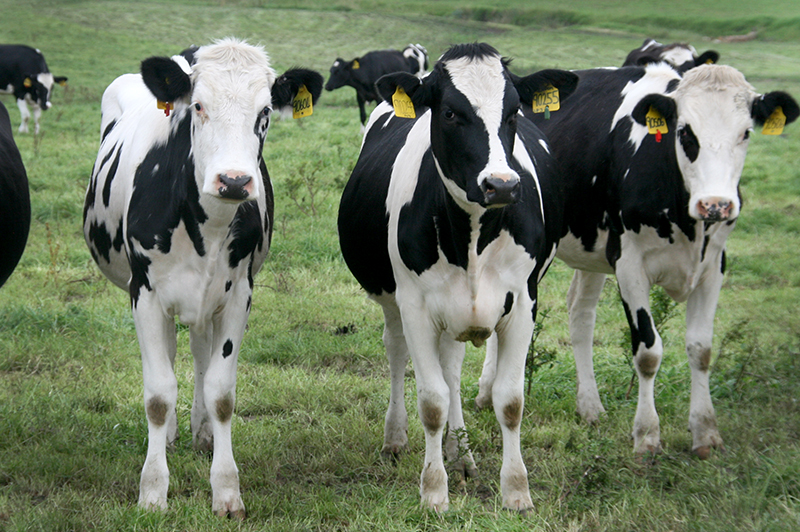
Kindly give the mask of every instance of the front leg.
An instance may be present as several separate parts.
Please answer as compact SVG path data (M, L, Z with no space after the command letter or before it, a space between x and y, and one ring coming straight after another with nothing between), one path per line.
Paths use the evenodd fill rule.
M516 510L523 512L533 507L528 485L527 470L522 459L520 447L520 429L524 407L524 378L526 358L534 327L531 310L531 303L524 305L521 300L498 328L497 374L492 390L492 399L496 418L500 424L503 437L503 462L501 470L501 491L504 508Z
M717 429L716 417L709 390L709 371L713 334L713 325L715 312L723 279L719 257L710 270L690 296L687 302L686 319L686 350L691 370L692 380L689 419L689 427L693 437L692 451L699 457L705 459L710 455L711 448L723 448L723 441Z
M443 373L450 395L450 405L448 413L445 454L449 465L461 478L461 482L465 483L466 479L477 477L478 473L472 453L470 449L464 422L460 389L461 381L461 371L466 347L464 343L456 341L449 335L441 334L439 342L439 350Z
M18 128L19 133L29 133L28 124L30 117L30 113L26 102L24 98L16 99L18 108L20 112L21 118L21 123L19 129Z
M389 403L385 417L384 434L384 441L381 453L385 456L395 457L408 448L408 438L407 434L408 422L404 393L404 382L405 372L409 356L401 319L400 313L393 296L385 295L375 299L382 305L385 321L383 339L389 364L391 389Z
M360 120L363 128L365 126L367 119L367 115L365 107L366 101L364 97L357 90L357 101L359 108L360 116Z
M148 425L148 443L147 456L141 473L139 503L142 508L166 509L169 475L166 457L166 447L170 432L170 420L174 415L177 398L177 380L173 370L171 349L176 344L174 319L164 314L153 292L143 290L133 307L133 315L142 356L144 391L144 402Z
M194 389L191 416L191 427L193 448L200 452L211 452L214 446L213 433L208 409L205 400L205 381L212 355L212 348L213 332L209 326L204 328L190 327L190 345L194 363Z

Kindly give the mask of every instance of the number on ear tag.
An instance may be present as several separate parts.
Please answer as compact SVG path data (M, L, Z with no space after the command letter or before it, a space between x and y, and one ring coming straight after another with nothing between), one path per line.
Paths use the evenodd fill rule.
M655 108L651 106L646 116L646 120L649 134L657 135L657 141L660 134L664 134L668 133L668 129L665 118Z
M781 135L786 122L786 117L782 110L781 106L777 106L771 115L768 117L763 126L762 133L766 135Z
M412 119L416 118L414 107L410 97L407 95L402 87L398 86L392 97L392 102L394 109L395 115L399 117Z
M313 106L312 97L305 85L302 85L293 101L293 118L296 119L312 115L313 111Z
M544 90L533 94L533 113L541 113L557 111L560 109L560 101L558 89L549 84Z

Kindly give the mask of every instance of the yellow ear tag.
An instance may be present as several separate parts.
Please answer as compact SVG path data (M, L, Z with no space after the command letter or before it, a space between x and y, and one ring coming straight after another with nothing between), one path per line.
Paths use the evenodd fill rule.
M61 81L59 82L58 82L60 86L65 87L67 86L67 82L65 81Z
M714 64L714 60L710 59L708 59L705 63L705 64L710 65Z
M392 97L392 102L395 114L397 117L413 119L416 118L415 109L410 97L407 95L402 87L397 86L396 90Z
M358 60L353 60L352 69L358 69L360 68L360 64L359 64Z
M32 86L32 82L30 78L25 78L24 82L23 80L23 85L25 88L29 88Z
M767 119L764 124L762 131L762 134L769 135L781 135L786 122L786 118L780 106L777 106L771 115Z
M668 129L666 121L663 117L652 105L646 115L646 120L649 134L655 135L668 133Z
M167 116L168 117L170 113L171 107L171 103L169 102L165 102L158 100L157 101L157 108L164 111L166 117Z
M560 109L560 101L558 89L549 84L544 91L536 92L533 95L533 113L543 113L547 111L556 111Z
M293 118L296 119L312 115L313 111L313 105L312 96L304 84L302 85L293 101Z

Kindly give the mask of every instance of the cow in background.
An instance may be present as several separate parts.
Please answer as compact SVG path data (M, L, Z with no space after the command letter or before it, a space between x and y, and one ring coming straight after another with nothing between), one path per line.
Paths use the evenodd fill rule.
M212 511L244 518L245 509L240 495L238 470L232 454L231 432L238 356L251 305L253 278L262 266L270 246L273 217L273 192L262 152L273 110L291 108L296 97L316 100L322 89L323 76L309 70L292 69L277 77L263 49L231 38L194 50L192 64L182 55L146 58L139 74L126 74L114 80L103 95L102 140L86 195L84 210L84 235L95 262L112 282L129 293L143 363L144 403L148 426L148 452L141 474L139 506L166 509L169 478L165 446L177 437L177 381L173 367L176 351L175 317L188 326L195 371L195 386L191 417L193 445L200 450L214 449L211 467Z
M383 76L376 85L382 98L389 102L400 86L409 98L398 113L387 103L380 103L371 116L359 158L342 195L337 226L344 260L368 295L382 306L385 322L383 338L390 366L391 396L385 420L383 453L394 454L407 447L407 416L403 396L403 380L409 354L415 371L419 413L426 437L426 453L419 487L423 506L445 512L449 503L447 472L444 467L442 436L447 425L446 458L466 477L477 473L465 436L460 391L460 376L466 341L480 346L495 330L499 338L498 377L493 386L495 413L503 434L503 462L500 477L503 507L524 511L532 507L526 469L519 449L524 400L524 366L537 308L537 285L552 260L563 229L561 187L550 144L532 122L520 114L520 106L531 106L533 95L551 85L560 89L564 98L575 89L576 75L552 69L520 78L510 73L505 60L488 44L457 45L444 53L430 75L420 79L406 72Z
M677 43L666 45L659 43L653 39L645 39L642 46L630 52L622 66L645 66L652 63L666 62L682 73L690 69L703 64L712 64L717 62L719 58L719 52L709 50L698 56L696 49L689 44Z
M396 72L407 72L422 78L428 67L428 57L426 49L418 44L409 44L403 51L391 50L372 51L348 61L341 58L337 58L330 69L330 76L324 87L328 92L349 85L355 89L360 113L362 128L368 119L365 109L365 102L382 101L374 86L377 80L384 75Z
M23 45L0 45L0 92L13 93L20 111L21 118L20 133L25 133L29 131L28 124L31 114L27 106L29 102L33 108L34 132L39 133L39 119L42 111L49 109L52 105L50 100L53 86L57 83L62 85L66 84L68 77L54 76L49 70L43 55L39 50Z
M4 284L14 270L22 255L27 241L31 219L31 210L27 175L18 149L13 139L12 128L9 115L4 105L0 102L0 229L0 287Z
M738 187L753 127L773 120L779 107L787 124L797 119L800 109L794 99L783 91L758 94L739 71L724 65L702 65L680 74L668 64L661 63L640 67L575 71L580 79L577 91L548 118L526 111L549 138L554 156L562 165L567 192L565 214L567 233L560 241L557 256L576 271L567 296L571 337L577 372L577 412L588 422L595 422L604 410L597 387L592 363L596 309L607 274L615 274L631 333L633 360L639 381L638 404L633 426L634 451L641 454L661 451L659 418L654 403L654 380L662 359L663 347L650 310L649 292L653 285L661 285L674 300L687 302L685 347L691 371L691 396L689 419L693 452L703 459L722 444L709 391L709 379L714 317L725 269L725 241L734 228L741 206ZM476 404L485 405L491 401L495 356L490 342Z

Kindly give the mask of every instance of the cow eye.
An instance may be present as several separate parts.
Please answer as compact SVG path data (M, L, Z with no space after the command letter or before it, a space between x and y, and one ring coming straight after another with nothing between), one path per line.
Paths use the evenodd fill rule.
M452 109L446 108L443 113L443 117L448 121L454 121L456 115Z
M271 112L272 111L270 107L265 107L261 110L260 115L260 117L264 118L268 118L270 116Z
M197 102L194 105L195 110L199 113L200 113L203 111L203 107L201 103Z
M744 133L743 137L743 141L747 141L749 139L751 131L751 129L747 129Z

